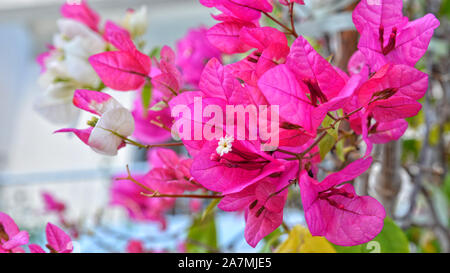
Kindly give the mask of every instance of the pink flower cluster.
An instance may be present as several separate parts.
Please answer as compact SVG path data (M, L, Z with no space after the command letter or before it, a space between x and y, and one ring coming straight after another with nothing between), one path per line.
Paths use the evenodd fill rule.
M0 253L25 253L23 246L29 243L29 235L27 231L20 231L17 225L10 216L0 211ZM71 238L60 228L50 223L48 223L46 227L46 234L47 242L46 247L50 253L71 253L73 250L73 244ZM31 253L45 253L44 249L40 246L35 244L30 244L28 246Z
M368 170L372 162L371 153L373 143L384 143L399 139L404 133L408 125L404 119L415 115L422 109L419 101L428 89L428 75L413 67L426 51L434 30L440 23L431 13L412 22L402 15L402 0L360 1L353 14L353 21L361 35L358 50L348 64L349 74L334 66L317 52L307 40L296 33L294 24L289 27L275 19L282 29L260 25L260 19L265 16L272 20L273 1L261 0L199 0L204 6L218 9L222 13L212 16L220 22L207 30L192 32L178 44L178 55L167 45L161 49L160 58L151 58L138 50L127 31L110 22L106 24L103 37L118 50L100 53L89 57L90 63L106 86L120 91L143 90L150 85L154 93L147 109L142 108L143 97L138 99L138 106L132 115L110 96L96 91L76 90L73 100L75 106L101 117L89 122L90 128L84 130L66 129L60 131L73 132L95 151L114 156L118 149L129 143L135 124L148 138L138 133L136 137L148 143L165 139L168 135L151 132L169 128L174 123L188 119L192 131L200 125L200 130L209 129L212 119L222 121L212 129L222 134L219 139L209 140L180 139L193 159L179 158L172 150L156 149L151 151L148 158L152 168L147 174L115 181L112 190L112 203L125 207L133 219L158 221L165 228L164 213L174 205L175 198L185 192L210 191L221 200L218 207L225 211L245 211L245 239L254 248L260 240L279 227L283 220L283 211L290 186L299 184L306 222L313 236L324 236L333 243L345 246L358 245L372 240L382 230L385 213L383 206L374 198L367 196L358 196L350 182ZM261 150L266 141L260 134L255 140L235 139L230 133L237 129L225 123L226 117L178 116L170 117L170 111L180 105L195 110L195 98L200 98L203 110L210 106L218 107L225 112L228 106L279 106L279 145L272 151ZM367 147L364 155L341 170L328 175L322 182L318 181L318 166L320 162L318 143L328 133L322 122L328 116L335 121L331 127L346 120L355 133L361 136ZM237 62L226 64L221 63L221 54L242 54L246 56ZM304 4L303 1L280 0L279 3L292 9L295 4ZM94 18L87 16L82 21L92 29ZM291 44L287 36L293 36L296 40ZM195 90L183 89L189 83ZM248 127L243 134L250 135ZM152 197L141 195L143 191Z

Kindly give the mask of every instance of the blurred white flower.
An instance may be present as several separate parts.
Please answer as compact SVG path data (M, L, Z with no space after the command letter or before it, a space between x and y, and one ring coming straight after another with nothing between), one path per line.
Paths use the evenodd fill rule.
M131 33L132 37L138 37L144 35L147 30L148 24L148 16L147 7L143 5L140 9L136 10L131 10L127 11L126 15L122 23L123 27L124 27Z
M40 76L38 82L42 89L44 89L44 94L38 98L35 104L35 108L41 115L52 123L65 124L74 123L78 117L79 111L72 103L74 91L81 88L97 89L101 85L101 80L93 69L88 60L90 56L106 51L107 44L100 35L85 25L77 21L69 19L61 19L57 21L59 32L54 35L53 43L53 47L43 61L46 70Z
M57 124L68 124L73 122L77 120L80 110L73 105L72 100L75 88L71 83L65 82L57 82L49 85L44 94L37 99L34 104L34 109L39 113L45 118L51 122Z

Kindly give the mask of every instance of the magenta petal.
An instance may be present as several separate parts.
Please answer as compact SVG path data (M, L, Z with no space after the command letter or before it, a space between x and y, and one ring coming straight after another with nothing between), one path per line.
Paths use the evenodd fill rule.
M405 64L409 66L414 66L424 54L427 49L434 31L440 24L433 14L427 14L426 16L409 23L400 25L399 28L395 46L387 55L382 53L378 32L370 31L363 32L359 43L358 47L363 54L373 70L375 71L379 69L384 65L388 63L397 64ZM387 36L385 42L390 38Z
M174 64L176 60L176 55L172 48L166 45L164 46L163 46L160 53L161 61L166 62L164 63Z
M69 132L73 133L82 141L87 145L89 145L88 142L90 135L93 129L93 127L88 127L90 128L82 129L77 129L71 128L61 129L54 132L55 133L62 133Z
M435 30L440 24L439 20L432 14L427 14L425 16L407 24L406 26L399 35L395 50L387 56L390 61L394 63L399 63L414 66L425 53Z
M318 54L306 39L301 36L295 40L291 47L291 51L287 59L286 63L288 66L297 76L300 80L309 79L313 80L316 82L327 97L329 99L337 95L346 83L343 78L335 71L333 67L328 61Z
M226 66L230 72L231 73L236 77L242 80L248 84L251 85L256 86L257 80L258 82L258 78L256 75L256 63L251 62L246 58L243 59L237 62L230 64Z
M152 78L152 83L155 89L159 90L164 96L168 97L172 97L180 88L179 83L175 77L171 74L167 73L162 73Z
M349 164L345 168L338 172L333 173L327 176L322 182L318 184L318 189L323 190L341 183L353 180L362 174L367 171L372 163L372 157L365 158L359 159Z
M368 109L372 114L375 119L380 122L387 122L395 120L402 119L414 116L418 114L422 107L420 103L416 101L406 97L393 97L387 100L378 101L371 104Z
M5 242L2 246L4 249L8 249L11 250L17 247L28 244L29 240L29 236L28 232L24 231L21 231L19 232L13 236L10 235L9 241Z
M79 89L75 91L73 99L73 104L77 107L84 110L100 116L109 108L104 105L111 100L113 100L111 96L105 93L95 91Z
M227 87L227 82L231 83L237 79L231 77L231 75L227 75L223 66L216 58L212 58L206 65L201 75L199 86L203 93L207 96L212 97L216 97L226 99Z
M283 212L273 212L265 209L258 216L259 206L247 211L246 221L245 234L245 238L247 242L250 246L255 247L259 242L262 239L278 228L282 224L283 218Z
M98 25L100 21L99 15L90 8L87 3L86 0L82 0L81 3L71 3L67 2L61 6L61 13L64 17L72 19L80 22L86 25L93 30L96 31L98 30Z
M327 102L322 104L318 106L318 108L322 108L323 113L317 112L321 110L316 110L316 113L319 114L325 115L330 111L335 111L344 108L352 97L360 84L362 81L362 77L358 74L351 76L344 87L343 88L338 95Z
M280 116L284 119L293 124L302 126L306 130L311 133L315 133L315 131L322 121L317 119L317 115L312 115L313 108L306 94L307 89L305 85L298 82L295 76L288 67L287 65L279 65L265 73L258 82L258 86L271 105L275 105L279 106Z
M368 103L373 97L375 93L391 89L395 91L395 95L393 96L399 95L410 98L414 100L418 100L424 96L428 88L428 75L412 67L405 65L395 65L387 64L380 69L373 77L361 86L358 92L358 97L359 103L363 105Z
M368 137L370 141L377 144L381 144L389 142L394 140L398 140L405 132L408 127L408 122L403 119L398 119L400 120L396 120L389 122L383 122L377 125L375 132L370 134Z
M272 212L276 212L278 213L283 211L284 206L287 196L288 192L287 190L275 195L271 195L277 192L277 184L271 181L262 181L258 183L255 192L255 194L259 204L263 205L266 209Z
M306 171L303 172L300 179L300 186L302 201L305 213L305 218L312 236L324 236L332 243L345 246L358 245L369 241L376 237L382 229L385 216L385 211L382 205L374 198L367 196L357 196L351 184L345 184L340 187L335 187L332 182L337 183L345 177L345 180L349 179L361 171L357 165L362 164L361 162L351 168L356 169L353 174L348 174L319 183L310 177ZM322 194L333 190L345 192L345 195L338 194L334 194L327 196Z
M386 34L388 39L391 32L392 27L396 26L401 23L402 23L403 19L402 9L403 5L403 0L362 0L357 6L354 11L352 15L354 24L359 32L363 34L363 31L376 31L378 34L378 30L381 25L385 28L385 36Z
M94 69L107 87L117 90L126 91L139 89L145 82L146 78L150 71L151 62L149 57L141 53L137 52L132 53L128 52L114 51L106 52L91 56L89 60Z
M264 50L258 60L256 68L257 76L259 77L267 71L272 68L280 64L284 64L289 53L290 49L287 44L277 43L272 43Z
M272 11L272 5L266 0L225 0L207 1L203 0L201 3L209 7L215 7L229 16L235 17L241 20L250 22L259 19L261 15L261 11L270 12Z
M269 157L262 152L260 154L252 153L252 156L258 156L269 162L260 169L231 168L226 165L210 159L215 153L216 155L217 141L209 141L195 157L192 166L191 173L195 180L210 190L227 194L238 192L256 182L272 174L284 171L285 167L282 162ZM233 149L237 148L250 152L243 146L252 144L247 144L241 141L235 141L233 144ZM226 154L226 156L235 156Z
M172 168L178 165L180 161L178 156L175 151L168 149L162 148L159 148L155 149L150 149L148 154L149 156L148 157L149 161L154 168Z
M275 28L269 27L261 27L255 28L243 27L240 33L240 40L244 43L252 47L262 51L271 45L271 44L276 43L286 45L288 44L288 42L285 34Z
M43 200L44 198L45 207L46 211L51 212L56 212L60 213L64 211L65 209L65 204L55 199L53 195L47 192L43 192L41 193Z
M11 217L5 213L1 212L0 213L0 223L5 231L7 235L11 237L19 233L19 229L17 225Z
M120 27L113 22L111 21L107 21L105 25L104 38L110 43L118 49L122 51L128 51L133 52L136 48L132 40L129 32L125 29L121 27Z
M300 177L299 185L300 189L302 205L305 212L305 219L308 225L310 232L314 235L320 235L326 232L327 220L322 215L320 207L315 204L318 200L318 192L322 190L315 187L317 181L310 177L306 171L303 171ZM328 187L324 187L325 190Z
M135 130L132 135L138 140L146 144L155 144L164 142L168 141L171 137L170 132L163 128L159 126L152 123L153 120L159 119L162 124L170 128L173 122L170 113L169 106L159 111L153 111L149 109L146 111L144 111L144 106L142 100L142 95L138 95L134 101L134 107L132 113L135 123ZM160 99L156 97L160 94L155 88L153 91L153 99L150 106L155 105Z
M313 206L317 206L321 209L322 215L327 220L327 227L325 233L319 234L315 234L311 231L313 235L325 236L331 242L338 245L347 246L358 245L369 241L376 237L383 227L385 215L384 207L374 198L367 196L357 196L352 199L341 196L337 196L332 199L345 207L342 210L329 205L327 201L321 200L316 202ZM356 194L352 185L347 184L340 188L345 190L349 193ZM309 214L310 210L304 213Z
M248 15L246 14L250 14L253 12L257 12L261 11L268 12L268 13L272 12L272 5L266 0L221 0L217 1L220 2L225 6L231 10L236 11L236 15L243 15L241 16L237 16L243 18L244 19L252 20L252 18L246 18L244 17Z
M66 234L63 230L56 226L50 223L48 223L46 227L46 235L48 243L52 248L58 252L71 252L73 249L72 241L69 235Z
M228 54L241 53L248 51L251 47L241 42L240 37L240 32L242 28L246 26L249 27L254 26L253 24L249 23L226 22L217 24L208 30L207 35L209 42L223 52Z
M237 211L245 209L248 206L255 200L255 189L257 185L258 184L253 184L239 192L230 194L221 199L220 203L218 205L219 208L225 211Z
M352 56L349 61L347 69L351 75L358 74L359 74L364 67L367 66L367 62L365 57L364 54L361 53L361 51L357 50Z
M197 87L203 69L205 66L205 61L214 58L221 59L221 52L208 41L207 34L207 28L203 26L195 29L190 29L186 36L180 40L177 41L177 66L181 68L184 80L189 83Z
M27 246L29 247L31 253L46 253L39 245L35 244L31 244Z

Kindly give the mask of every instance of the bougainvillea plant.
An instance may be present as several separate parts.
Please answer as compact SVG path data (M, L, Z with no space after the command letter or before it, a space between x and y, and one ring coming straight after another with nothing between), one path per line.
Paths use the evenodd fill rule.
M283 223L283 211L290 191L299 189L306 222L311 236L322 236L336 245L347 246L359 245L374 239L382 229L387 212L374 197L357 195L351 182L369 169L372 163L372 145L398 140L409 126L404 119L417 115L421 108L419 101L428 90L428 75L413 67L425 53L439 21L431 13L412 22L402 14L403 0L361 0L353 12L353 22L361 36L357 51L349 61L347 74L318 53L310 42L295 29L294 7L305 3L297 0L199 0L202 5L219 11L212 15L218 23L208 29L203 27L191 31L177 43L176 51L167 46L146 55L139 37L145 24L141 12L131 11L125 23L101 22L97 14L83 1L79 4L64 4L62 11L64 18L58 23L62 38L56 38L49 51L39 57L42 68L41 82L46 83L47 95L43 102L51 100L54 104L40 104L40 111L62 118L81 109L96 115L87 122L87 129L61 129L56 132L71 132L96 152L113 156L130 145L149 150L148 159L151 170L144 174L126 173L115 177L112 187L112 204L125 207L132 219L156 221L165 229L165 212L172 208L177 198L192 198L192 208L198 207L198 199L211 199L223 211L242 211L246 222L245 239L252 248ZM344 140L349 136L359 137L360 159L344 159L341 170L323 174L318 167L338 141ZM4 249L15 250L26 242L17 230L7 231L1 243ZM116 92L136 92L134 108L129 110L113 98ZM53 238L61 235L68 242L58 228L48 225L47 232L50 252L65 251ZM289 14L290 22L285 23L274 14L274 6ZM184 146L190 157L177 155L170 147ZM41 248L33 246L32 251L43 252Z

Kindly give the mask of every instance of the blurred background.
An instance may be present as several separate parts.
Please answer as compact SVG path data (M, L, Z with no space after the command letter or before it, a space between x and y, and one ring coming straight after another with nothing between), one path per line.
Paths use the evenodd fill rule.
M49 192L67 204L67 218L84 226L84 232L76 241L78 250L84 252L123 252L129 239L141 239L147 248L156 251L167 249L174 250L185 239L191 220L186 204L181 201L168 218L168 229L162 233L156 224L146 223L137 224L129 221L123 209L108 206L111 176L125 170L128 163L133 171L145 172L148 168L147 163L141 160L142 153L132 148L122 149L117 157L105 157L95 153L75 138L67 135L55 135L51 133L61 127L48 122L34 111L33 106L41 91L37 83L40 69L34 58L45 50L57 28L55 21L61 17L59 10L63 0L0 0L0 211L10 214L22 229L29 230L33 236L31 240L43 240L42 232L47 221L58 221L57 216L45 212L41 192ZM405 14L413 20L429 12L436 14L441 22L430 45L429 53L418 63L418 68L431 75L429 92L422 101L424 107L419 115L409 120L410 128L400 141L376 147L378 161L367 175L356 182L359 193L370 193L383 203L391 216L403 230L408 238L411 251L428 252L450 251L450 239L449 226L450 178L447 174L450 152L450 112L449 101L450 95L449 70L450 0L407 0L405 4ZM166 44L171 46L191 28L201 25L209 26L215 24L210 15L210 10L200 5L197 0L92 0L88 3L105 19L120 20L128 8L138 8L143 5L148 7L149 28L144 38L150 48ZM323 56L334 56L333 63L345 70L347 61L356 49L358 36L351 19L351 12L357 0L316 0L306 1L307 7L297 7L297 32L310 38ZM218 237L217 248L210 251L254 251L243 239L244 221L242 215L219 214L216 222ZM304 223L298 200L290 202L285 218L288 224ZM120 100L131 107L132 97L126 93L117 95ZM268 251L261 243L255 251ZM330 158L325 164L334 164Z

